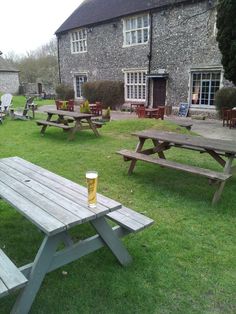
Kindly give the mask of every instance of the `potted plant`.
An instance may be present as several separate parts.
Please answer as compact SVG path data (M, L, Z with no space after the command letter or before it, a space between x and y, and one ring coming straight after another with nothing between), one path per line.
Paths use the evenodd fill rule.
M89 101L87 99L85 102L81 104L80 108L80 112L83 113L91 113L89 105Z
M102 115L102 119L106 121L110 121L111 117L110 116L110 107L108 107L104 112Z

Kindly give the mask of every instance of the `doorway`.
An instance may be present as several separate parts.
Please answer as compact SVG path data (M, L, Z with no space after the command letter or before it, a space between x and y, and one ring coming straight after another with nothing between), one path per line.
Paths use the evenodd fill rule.
M165 106L166 94L166 79L164 78L155 78L157 79L153 79L153 108L156 108L160 106Z
M40 83L38 83L38 94L41 95L42 93L42 84Z

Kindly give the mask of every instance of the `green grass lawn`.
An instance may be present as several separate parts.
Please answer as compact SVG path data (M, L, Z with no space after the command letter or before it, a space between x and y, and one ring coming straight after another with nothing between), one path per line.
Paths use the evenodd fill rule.
M32 307L31 313L74 313L99 313L103 314L150 313L236 313L236 203L235 192L236 180L235 176L227 182L219 204L212 208L211 202L215 187L209 185L205 178L196 176L146 163L138 162L133 175L127 176L128 164L115 152L123 148L134 149L138 139L130 135L132 131L147 129L151 127L168 130L180 131L177 126L164 121L142 120L112 121L99 130L101 135L98 139L90 130L77 133L74 141L67 141L67 134L56 128L48 128L43 138L34 120L28 121L12 121L8 117L0 127L0 157L19 156L85 186L85 171L90 170L97 170L99 174L99 192L120 202L126 206L145 214L155 221L154 225L139 233L127 236L123 240L133 258L133 263L125 268L121 267L108 249L104 248L47 275ZM32 262L43 236L33 225L19 214L7 203L0 200L0 246L13 261L19 266ZM205 154L184 150L172 149L165 154L173 160L220 170L220 166ZM9 313L18 293L0 299L0 313ZM94 232L88 224L74 228L71 232L74 238L82 238ZM69 273L65 277L63 270ZM43 115L37 114L38 119Z

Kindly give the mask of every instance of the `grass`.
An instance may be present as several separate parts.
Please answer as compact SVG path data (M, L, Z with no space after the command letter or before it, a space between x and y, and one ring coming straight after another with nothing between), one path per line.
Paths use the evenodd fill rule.
M134 149L138 140L129 133L153 127L180 132L180 128L165 121L141 120L112 121L99 130L101 135L98 139L91 131L84 131L77 134L73 142L67 141L67 134L56 128L49 128L43 137L39 133L40 129L34 121L12 121L8 118L0 127L1 134L0 157L19 156L85 186L85 170L96 169L99 174L99 192L119 201L125 205L147 215L155 220L155 225L137 234L130 235L123 240L133 258L133 263L127 268L122 268L108 250L104 248L47 275L32 307L31 313L100 313L104 314L147 313L236 313L236 291L235 287L236 273L236 239L235 235L236 223L235 176L226 184L221 200L217 206L211 207L211 201L215 188L209 185L204 178L140 162L138 163L132 176L127 176L128 165L115 152L121 148ZM5 202L0 200L0 246L19 267L32 261L42 240L42 234L30 223ZM208 155L184 150L172 149L166 153L173 160L216 169L221 169ZM18 293L0 299L0 313L9 313ZM85 237L93 233L89 225L84 225L71 230L73 237ZM63 269L68 272L67 276L62 274Z

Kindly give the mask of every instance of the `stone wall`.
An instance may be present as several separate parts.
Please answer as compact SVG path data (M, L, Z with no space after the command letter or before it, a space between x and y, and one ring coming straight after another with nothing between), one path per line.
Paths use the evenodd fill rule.
M209 6L209 1L193 1L186 4L177 5L157 10L153 14L153 35L151 69L151 73L156 73L160 69L165 69L169 75L167 82L167 97L166 104L174 106L182 102L187 102L189 95L190 69L195 68L206 68L214 66L221 67L221 56L216 41L214 29L216 10ZM149 44L140 45L129 47L123 47L123 23L122 18L118 20L93 27L88 29L87 40L88 51L84 53L71 54L70 39L69 33L64 34L59 36L59 50L60 70L62 82L68 84L73 85L73 80L76 74L86 73L89 81L100 80L124 80L124 74L122 70L128 68L143 68L148 69L148 64Z
M14 94L18 93L19 89L19 79L18 72L0 72L0 92L5 93L9 93Z
M190 72L191 68L207 68L216 66L221 67L221 55L216 40L214 31L215 17L216 11L209 8L208 1L203 1L177 6L173 6L158 12L153 15L153 26L154 30L153 35L152 72L156 72L159 68L164 69L169 73L167 93L167 104L176 105L182 102L187 102L188 98L190 77Z

